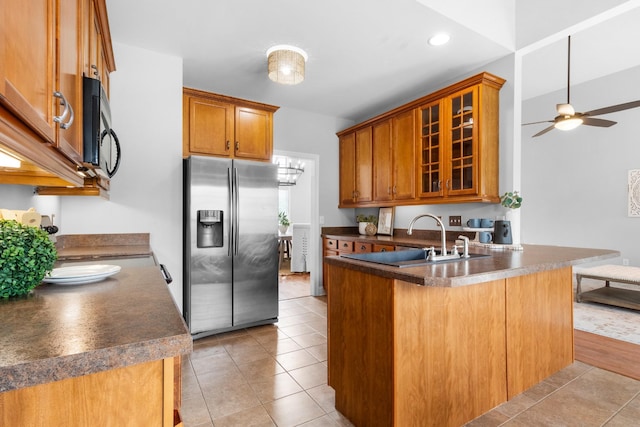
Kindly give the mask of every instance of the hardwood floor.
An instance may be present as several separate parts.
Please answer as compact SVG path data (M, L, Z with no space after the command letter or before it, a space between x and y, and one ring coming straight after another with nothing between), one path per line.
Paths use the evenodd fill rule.
M640 380L640 364L637 363L640 358L640 346L630 343L578 330L574 330L575 355L575 359L584 363L623 375L635 379Z

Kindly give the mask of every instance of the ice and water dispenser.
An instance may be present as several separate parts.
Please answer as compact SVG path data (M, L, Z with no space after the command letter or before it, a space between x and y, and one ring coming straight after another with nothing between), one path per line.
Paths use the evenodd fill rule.
M197 248L216 247L223 247L223 210L197 210Z

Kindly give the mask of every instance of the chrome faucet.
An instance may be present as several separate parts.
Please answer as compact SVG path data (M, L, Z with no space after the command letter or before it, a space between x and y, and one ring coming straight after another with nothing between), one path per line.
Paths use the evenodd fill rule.
M446 233L444 224L441 219L434 215L429 213L419 215L412 219L409 225L407 232L408 236L412 234L413 226L417 220L423 217L430 217L434 219L440 227L441 231L441 245L442 247L440 255L436 255L432 252L429 256L428 260L435 261L447 259L459 258L461 256L455 252L450 255L447 254L446 243Z
M468 251L469 247L469 238L466 236L461 235L457 237L463 241L463 254L460 256L463 258L469 258L470 256Z

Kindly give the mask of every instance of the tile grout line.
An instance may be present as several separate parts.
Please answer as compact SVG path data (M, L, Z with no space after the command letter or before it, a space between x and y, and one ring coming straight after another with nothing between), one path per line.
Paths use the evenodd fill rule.
M573 378L567 382L563 384L537 401L532 405L520 411L499 425L501 426L505 425L510 422L515 421L515 418L537 406L541 403L567 386L572 383L576 380L584 375L594 369L592 366L588 365L590 369L587 369L579 375ZM543 383L546 379L542 381ZM510 401L504 402L506 403Z
M601 424L601 427L604 426L614 418L635 399L640 397L640 391L639 391L612 414L605 422Z

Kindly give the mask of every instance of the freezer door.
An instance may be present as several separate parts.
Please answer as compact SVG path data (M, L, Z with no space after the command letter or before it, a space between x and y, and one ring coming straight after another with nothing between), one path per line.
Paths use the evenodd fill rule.
M184 187L184 255L184 306L185 318L192 334L232 327L232 252L229 245L231 228L230 195L230 173L232 164L230 160L207 157L192 156L185 160ZM222 247L198 247L198 211L222 211ZM214 225L207 216L208 226Z
M234 256L233 266L234 276L233 299L233 318L234 326L278 318L278 245L277 240L278 206L277 166L268 163L234 160L237 203L237 250Z

